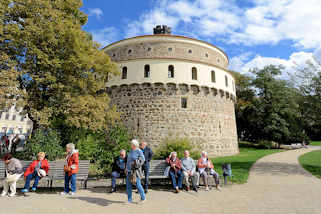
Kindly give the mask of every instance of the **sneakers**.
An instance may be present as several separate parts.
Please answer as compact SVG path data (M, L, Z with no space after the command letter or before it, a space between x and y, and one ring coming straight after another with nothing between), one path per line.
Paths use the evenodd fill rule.
M7 196L11 197L15 197L16 194L15 193L11 193Z
M75 195L75 192L69 192L70 197L71 196Z
M190 187L188 185L186 188L186 191L190 191Z
M63 196L69 194L65 192L62 192L59 194Z
M145 199L143 201L142 199L139 203L139 204L143 204L148 200Z
M205 187L207 188L204 190L209 191L210 190L209 187Z
M180 192L178 187L177 189L176 187L175 193L179 193Z
M108 193L112 193L116 192L116 188L112 188L110 192Z
M34 192L36 191L36 188L32 187L31 191Z
M7 196L7 192L2 192L1 195L1 197L3 197Z
M193 187L193 189L195 192L199 192L198 191L197 187Z
M215 188L219 191L221 191L221 187L219 186L218 186Z
M30 191L27 189L22 189L21 191L22 193L26 193Z

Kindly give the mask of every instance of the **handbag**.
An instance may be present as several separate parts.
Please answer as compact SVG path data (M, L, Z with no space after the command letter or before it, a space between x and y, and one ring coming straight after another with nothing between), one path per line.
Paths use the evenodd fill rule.
M64 166L64 172L69 172L70 171L70 167L65 165Z
M6 182L9 183L15 182L19 179L17 179L17 174L9 174L6 170L6 175L7 175L5 179Z

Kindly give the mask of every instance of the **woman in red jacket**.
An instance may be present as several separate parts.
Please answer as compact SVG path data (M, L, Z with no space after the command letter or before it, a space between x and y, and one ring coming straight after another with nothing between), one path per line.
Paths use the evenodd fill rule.
M64 166L65 178L65 185L64 192L61 193L61 195L65 195L69 193L70 195L74 195L76 191L76 174L78 173L79 167L79 157L78 150L75 149L75 145L71 143L66 145L66 150L67 154L66 159L66 165ZM70 189L70 185L71 183L71 187ZM71 189L71 193L70 191Z
M49 171L49 164L47 160L45 158L45 153L43 152L39 152L37 156L38 159L32 162L27 169L24 174L25 181L25 185L23 190L21 191L24 193L28 192L30 187L30 182L33 178L34 179L34 183L32 189L32 191L36 191L38 184L39 180L47 175Z

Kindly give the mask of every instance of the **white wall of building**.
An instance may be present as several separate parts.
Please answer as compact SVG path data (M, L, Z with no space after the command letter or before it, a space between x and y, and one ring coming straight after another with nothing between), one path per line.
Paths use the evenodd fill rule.
M142 60L138 59L136 60L126 61L118 63L120 68L120 73L122 73L123 67L127 66L127 79L122 79L122 75L118 76L111 77L109 81L108 88L114 85L131 84L136 83L140 84L145 83L168 83L183 84L203 86L212 87L226 91L235 96L235 82L234 78L231 73L217 67L212 66L200 63L179 60L155 59L146 59ZM174 73L174 78L168 78L168 66L173 65L175 70ZM144 69L145 65L150 65L150 77L146 78L144 76ZM192 80L192 69L194 66L197 70L197 80ZM216 81L212 83L211 71L215 71L215 77ZM227 76L228 82L228 86L225 85L225 76Z

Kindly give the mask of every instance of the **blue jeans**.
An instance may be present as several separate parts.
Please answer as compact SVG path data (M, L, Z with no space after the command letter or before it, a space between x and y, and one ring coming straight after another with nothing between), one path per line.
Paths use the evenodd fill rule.
M70 177L67 172L66 174L65 172L65 185L64 192L69 193L70 189L69 186L71 183L71 191L75 193L76 191L76 174L72 174Z
M130 180L130 171L126 177L126 188L128 197L128 201L131 202L132 202L132 184ZM143 188L141 184L141 180L140 178L136 178L136 186L139 192L141 199L141 200L145 200L145 193Z
M149 175L150 163L148 162L143 165L143 169L145 176L145 184L144 182L145 186L145 190L148 190L149 180Z
M181 189L182 187L183 178L183 174L181 170L177 171L177 174L175 175L175 171L174 170L170 170L169 174L171 178L174 189L178 188L177 187ZM176 183L176 175L177 175L177 180L178 180Z
M113 172L112 173L112 187L113 189L116 188L116 179L120 177L120 173L119 173L115 171Z
M29 189L30 187L30 183L33 178L34 180L33 188L37 188L40 178L41 179L38 175L36 171L33 173L28 175L26 178L24 189L30 190Z

